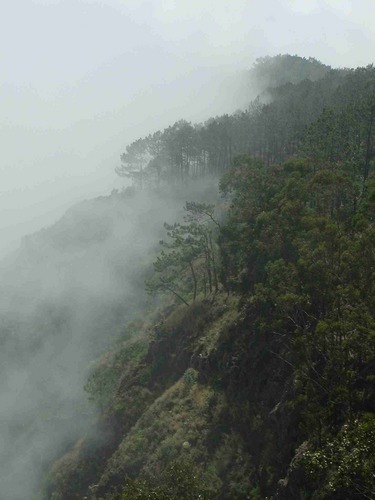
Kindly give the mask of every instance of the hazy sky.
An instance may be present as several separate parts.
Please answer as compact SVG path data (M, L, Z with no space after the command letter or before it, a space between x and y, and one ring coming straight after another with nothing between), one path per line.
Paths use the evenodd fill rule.
M0 11L0 103L1 111L0 134L0 229L2 233L0 255L8 249L12 239L52 222L75 200L108 193L114 186L120 187L123 182L113 173L119 157L128 142L183 117L193 120L202 120L213 114L233 110L243 103L229 74L249 68L258 56L286 53L315 57L332 66L357 66L372 63L375 52L375 0L135 0L12 0L1 4Z

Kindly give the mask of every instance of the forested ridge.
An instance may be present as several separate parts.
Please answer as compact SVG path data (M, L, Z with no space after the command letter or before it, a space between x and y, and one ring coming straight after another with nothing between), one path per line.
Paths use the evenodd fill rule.
M266 166L276 162L281 162L297 151L306 126L315 121L325 108L348 104L356 98L351 85L351 76L353 72L348 70L334 70L313 59L304 59L296 56L282 55L272 58L264 58L257 60L248 76L249 90L259 88L260 92L257 98L251 102L246 110L239 110L233 114L211 118L204 123L194 124L181 120L163 130L156 131L146 137L137 139L127 146L121 157L121 164L116 170L119 175L130 177L138 187L150 187L164 183L170 184L207 175L221 175L231 164L237 154L246 154L260 158ZM357 73L355 80L360 89L365 83Z
M88 498L93 499L336 499L375 498L375 174L375 68L333 70L313 59L302 59L292 55L260 59L249 74L249 83L260 85L259 97L244 111L211 119L200 125L183 121L128 144L117 172L132 179L135 191L163 192L219 178L220 196L186 200L180 217L164 222L164 237L142 262L149 302L142 302L137 319L125 325L115 344L92 366L84 389L99 412L97 428L82 438L49 468L40 497L54 499Z

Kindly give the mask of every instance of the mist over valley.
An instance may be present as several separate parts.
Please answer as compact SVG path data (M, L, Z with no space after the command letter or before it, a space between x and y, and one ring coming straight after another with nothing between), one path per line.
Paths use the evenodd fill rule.
M375 490L374 298L375 95L373 58L375 38L370 21L375 12L371 1L270 1L258 6L239 0L229 9L225 2L173 2L21 0L3 8L1 106L0 209L0 498L6 500L100 500L289 498L373 498Z

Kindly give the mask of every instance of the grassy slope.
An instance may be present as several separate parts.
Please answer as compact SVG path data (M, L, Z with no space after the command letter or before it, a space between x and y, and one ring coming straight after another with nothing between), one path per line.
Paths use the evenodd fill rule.
M275 491L277 483L286 473L286 466L293 456L293 446L287 445L298 432L295 423L296 416L287 404L290 395L291 373L284 359L281 346L269 346L266 339L253 334L246 304L240 304L236 298L219 295L212 301L202 300L189 307L181 306L151 329L151 340L143 355L136 348L138 359L127 361L127 367L116 381L115 388L102 416L100 433L77 443L76 447L54 465L48 488L48 498L81 498L85 494L92 498L101 498L123 484L126 476L143 478L157 485L159 476L173 461L189 459L198 466L210 491L220 498L257 498L260 485L263 491ZM269 353L274 349L279 351L280 357Z
M237 299L235 295L228 297L220 294L210 301L201 300L189 307L181 306L162 316L156 323L133 325L133 335L126 339L101 360L96 371L98 384L93 383L89 390L103 410L98 433L79 442L75 449L56 463L48 486L49 498L105 498L124 484L126 476L144 479L156 485L162 480L164 471L174 462L188 459L200 468L202 488L219 498L266 498L273 495L279 498L309 498L309 492L305 491L306 478L298 465L305 449L306 430L299 427L301 407L295 393L298 384L297 375L293 368L296 354L278 335L263 335L252 328L258 318L249 298ZM144 496L138 498L173 498Z

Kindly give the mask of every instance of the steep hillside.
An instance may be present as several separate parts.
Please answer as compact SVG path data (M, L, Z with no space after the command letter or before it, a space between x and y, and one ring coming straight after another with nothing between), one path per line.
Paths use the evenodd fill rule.
M200 499L350 499L375 497L375 394L373 389L375 358L374 278L375 198L375 76L373 67L334 71L317 61L292 55L257 61L252 73L259 81L261 95L245 110L194 125L183 121L127 145L118 173L133 179L133 188L75 206L55 225L25 239L21 250L3 263L0 272L0 384L1 412L0 492L6 500L45 499L167 500Z
M96 401L102 400L105 391L107 398L98 435L88 436L53 466L53 478L47 488L47 498L54 492L55 498L79 498L86 493L91 498L102 498L118 487L124 486L125 477L130 476L160 484L160 477L174 460L188 467L199 466L199 493L222 498L246 498L247 494L274 490L277 479L284 476L294 451L289 443L299 434L296 428L296 413L286 405L292 396L292 374L290 368L278 357L269 355L270 347L280 352L278 339L269 340L251 330L252 320L245 305L241 306L236 298L219 295L215 299L198 301L190 307L180 306L148 332L152 339L148 347L143 339L123 343L99 363L87 389ZM189 498L188 493L193 486L189 481L181 498ZM112 384L101 386L97 381L113 377ZM116 370L115 365L120 359L122 366ZM291 356L286 345L284 356ZM275 454L275 439L279 452ZM280 387L284 387L284 394L280 394ZM272 477L268 476L272 463Z
M7 500L30 498L37 488L49 462L58 456L87 431L95 420L95 409L87 403L84 387L91 362L101 353L109 348L122 330L124 324L145 314L149 300L144 289L144 280L151 266L162 232L162 220L176 217L181 210L179 188L172 193L135 193L131 190L88 201L71 208L62 219L54 225L24 239L21 249L1 264L0 277L0 402L0 434L2 444L0 454L0 496ZM207 192L207 185L192 188L200 196L216 196Z
M321 91L321 107L306 121L288 161L270 162L270 156L241 154L235 158L219 182L224 199L214 211L207 198L204 203L186 203L184 219L165 225L166 233L154 265L154 273L147 280L149 291L158 293L159 301L142 319L125 325L117 343L92 366L85 391L101 411L96 430L82 437L69 451L53 464L44 486L42 498L139 499L301 499L373 498L375 494L374 470L375 396L373 385L375 352L374 284L375 202L374 161L375 107L374 70L372 66L338 74L328 73L319 82L302 82L273 89L273 103L259 109L259 121L267 117L274 121L276 110L283 110L296 91L296 102L312 104ZM191 172L189 163L163 164L184 172L181 180L186 182ZM254 145L259 137L245 129ZM294 131L298 122L286 120ZM302 119L297 109L295 120Z
M334 70L314 60L287 55L258 60L248 75L249 96L258 90L258 97L250 102L247 108L230 115L217 116L199 124L191 124L185 120L181 120L166 128L131 142L121 156L121 166L115 170L118 174L132 179L135 185L141 188L186 182L190 179L204 178L208 175L220 175L228 169L236 155L245 154L260 158L268 166L273 163L283 161L299 150L300 142L307 127L316 120L325 108L344 105L356 99L356 93L365 92L366 76L361 80L359 73L352 70Z

